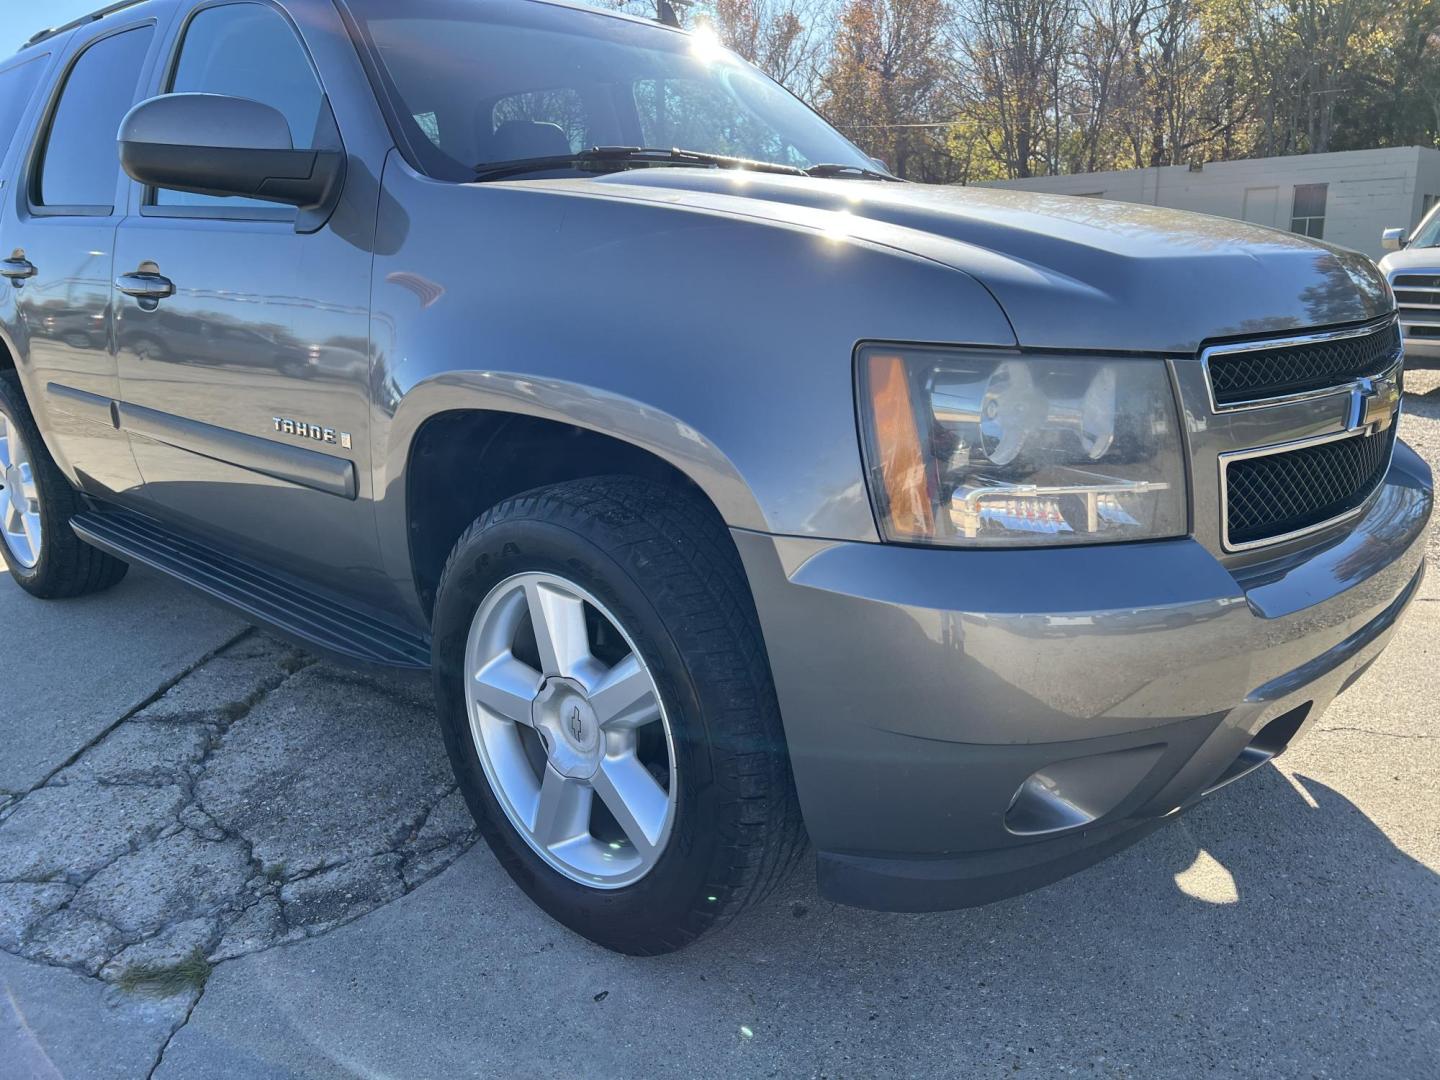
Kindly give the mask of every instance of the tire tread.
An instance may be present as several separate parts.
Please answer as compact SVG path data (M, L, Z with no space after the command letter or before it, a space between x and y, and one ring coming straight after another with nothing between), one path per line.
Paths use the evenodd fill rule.
M780 714L753 600L737 553L722 520L708 504L675 487L628 476L607 476L570 481L516 495L494 506L474 522L456 543L441 579L442 593L460 555L480 534L500 522L524 519L565 527L603 548L647 591L672 634L711 710L709 732L725 752L712 758L726 766L712 777L730 811L717 816L723 827L722 848L712 869L714 904L699 896L685 919L643 952L662 952L681 947L766 897L786 878L808 849L784 742Z
M71 518L86 508L84 499L60 470L50 455L32 415L17 373L10 370L0 372L0 398L6 410L22 428L43 502L49 504L44 515L44 532L41 560L31 573L13 566L10 571L17 583L28 592L43 599L70 599L106 590L121 581L128 571L128 564L82 541L69 527Z

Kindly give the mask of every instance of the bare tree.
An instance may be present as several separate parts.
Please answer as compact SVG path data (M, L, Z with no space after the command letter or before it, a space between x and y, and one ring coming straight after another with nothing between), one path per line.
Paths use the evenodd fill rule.
M666 0L688 27L709 24L725 44L820 109L858 143L910 178L944 182L1134 167L1381 145L1440 145L1440 0ZM598 4L654 18L660 0L592 0Z
M801 97L811 99L815 96L822 65L833 29L833 22L822 0L714 0L705 16L725 45Z
M1325 152L1330 148L1335 113L1339 98L1355 84L1350 63L1352 44L1362 26L1373 26L1381 8L1375 0L1299 0L1295 4L1294 26L1297 67L1302 72L1303 110L1309 152Z
M949 179L949 156L945 148L945 120L953 111L950 101L951 65L946 54L947 30L951 16L946 0L848 0L841 12L831 60L820 81L819 106L838 127L871 153L887 161L898 175L926 180Z
M1134 103L1144 90L1131 61L1132 44L1149 14L1152 0L1082 0L1072 56L1073 84L1070 105L1074 130L1073 149L1066 162L1071 171L1094 171L1116 165L1120 132L1119 116L1134 111Z
M1076 34L1077 0L967 0L958 22L958 47L965 70L965 108L987 139L991 155L1007 175L1018 178L1058 170L1067 109L1061 95L1068 72L1068 58Z

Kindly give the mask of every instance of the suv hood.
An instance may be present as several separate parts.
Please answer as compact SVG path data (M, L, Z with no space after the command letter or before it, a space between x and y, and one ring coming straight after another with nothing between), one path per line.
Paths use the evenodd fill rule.
M581 181L548 181L573 193L669 203L682 208L764 219L901 250L969 274L986 286L1005 310L1021 346L1179 353L1194 353L1206 340L1364 321L1390 312L1394 303L1376 265L1364 255L1268 228L1228 219L1125 203L1000 189L803 178L760 173L677 168L632 170Z
M1383 273L1388 274L1406 270L1428 270L1433 272L1440 267L1440 247L1413 247L1387 253L1378 265Z

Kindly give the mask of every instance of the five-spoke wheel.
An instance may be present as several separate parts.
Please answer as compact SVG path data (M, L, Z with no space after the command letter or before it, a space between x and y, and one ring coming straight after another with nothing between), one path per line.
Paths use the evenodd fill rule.
M651 870L665 847L674 821L677 793L673 737L656 684L630 638L607 607L579 585L556 574L539 572L516 575L498 583L478 606L466 646L466 670L470 675L469 716L472 737L487 778L512 824L548 865L575 881L597 888L617 888L634 883Z
M610 949L647 955L680 948L765 894L805 848L778 711L754 611L736 551L718 513L687 489L638 477L608 476L557 483L504 500L484 513L456 540L438 584L433 620L435 692L442 732L461 789L490 848L521 889L563 924Z
M19 427L0 412L0 528L9 557L25 568L33 568L40 558L42 539L42 525L40 513L40 495L28 449Z
M86 507L81 495L57 466L37 428L16 370L0 371L0 546L3 550L5 564L13 580L31 595L45 599L68 598L101 591L120 581L128 570L126 564L81 541L70 527L71 518Z

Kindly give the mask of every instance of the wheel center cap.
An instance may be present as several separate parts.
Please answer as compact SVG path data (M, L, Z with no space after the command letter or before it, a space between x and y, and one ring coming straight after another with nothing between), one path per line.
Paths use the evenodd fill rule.
M553 677L546 681L532 706L532 721L546 749L551 766L567 777L585 779L593 775L600 764L602 738L598 718L582 687L572 680Z

